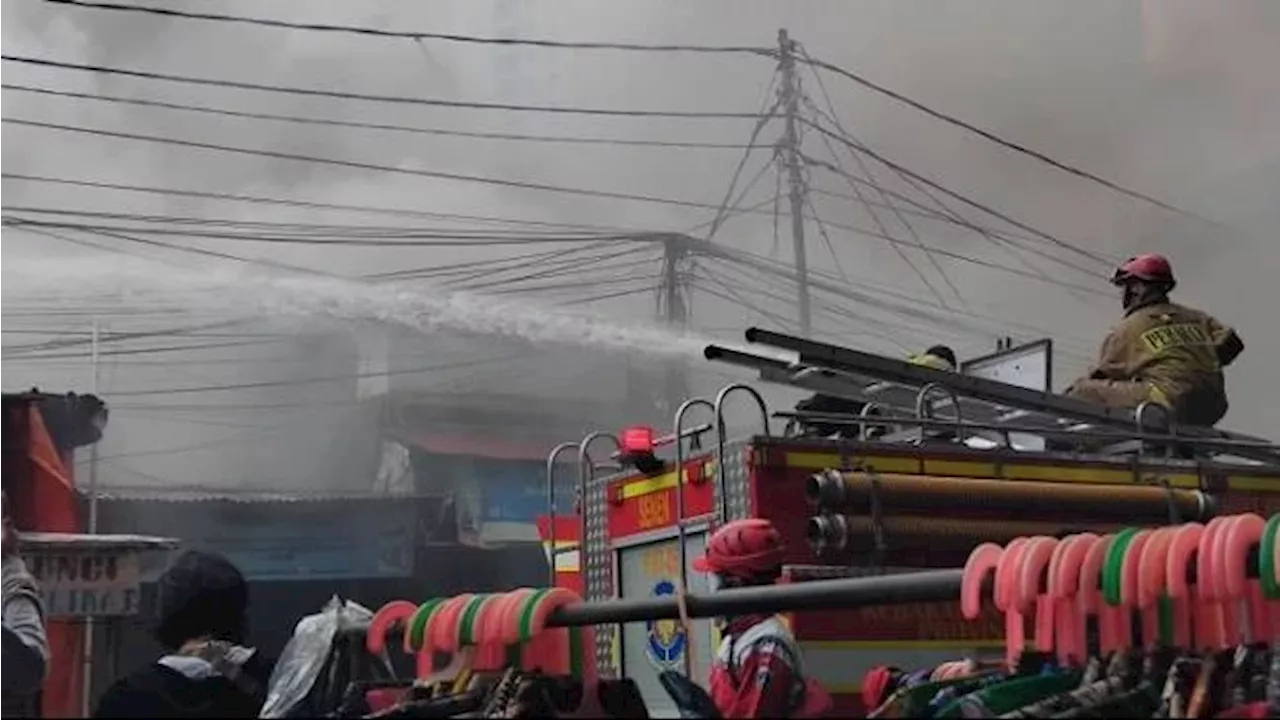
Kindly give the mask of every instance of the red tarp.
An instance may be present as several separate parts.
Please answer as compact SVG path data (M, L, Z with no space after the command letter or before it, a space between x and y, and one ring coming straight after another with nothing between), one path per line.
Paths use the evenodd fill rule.
M32 531L82 533L79 520L77 496L71 473L61 457L45 425L42 414L36 406L28 406L28 456L31 463L30 505L33 509ZM47 718L71 718L83 716L80 708L83 659L83 626L76 622L51 620L46 624L51 657L48 676L43 687L42 702L43 716Z

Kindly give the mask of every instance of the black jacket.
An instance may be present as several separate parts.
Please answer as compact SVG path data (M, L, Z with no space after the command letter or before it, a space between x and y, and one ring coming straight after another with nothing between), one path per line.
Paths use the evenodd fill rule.
M242 673L261 690L251 691L219 674L206 672L198 673L178 669L162 661L140 669L116 682L102 694L94 718L256 718L265 699L265 693L272 668L270 663L256 653L242 666Z

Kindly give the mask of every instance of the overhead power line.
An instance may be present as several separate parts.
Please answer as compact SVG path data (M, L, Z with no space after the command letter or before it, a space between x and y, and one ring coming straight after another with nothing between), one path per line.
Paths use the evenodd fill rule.
M164 196L282 206L318 210L328 210L390 216L461 220L486 223L591 230L606 232L627 232L623 228L586 224L543 222L539 221L448 213L440 213L408 209L326 202L321 202L217 192L179 189L32 175L5 172L0 174L0 179L9 180Z
M158 136L146 135L4 117L0 121L10 124L59 131L178 146L299 162L330 165L355 169L491 185L505 187L611 199L626 200L700 209L718 209L715 205L654 196L622 193L584 188L576 188L482 176L382 165L371 163L209 143Z
M397 31L366 27L315 23L302 23L262 18L193 12L106 2L87 2L83 0L45 0L50 3L93 9L131 12L185 19L235 23L294 30L317 31L414 40L434 40L473 44L523 46L577 50L616 50L623 51L745 54L772 57L776 54L771 48L744 46L715 46L676 44L650 44L545 40L541 39L486 37L457 34L417 31Z
M626 43L572 42L531 39L484 37L454 34L413 31L396 31L374 28L315 23L298 23L271 19L192 12L105 2L87 2L83 0L44 0L51 3L103 10L131 12L187 19L238 23L298 30L320 31L417 40L429 39L465 43L499 45L518 45L566 49L602 49L659 52L730 53L776 58L778 53L772 48L743 46L656 45ZM1215 225L1219 223L1135 189L1130 188L1091 172L1056 159L1044 153L1008 139L927 105L844 67L812 57L805 51L797 58L802 62L836 74L875 92L937 119L965 130L1007 149L1034 159L1062 171L1090 181L1127 196L1184 216Z
M213 227L243 231L251 230L262 231L266 230L304 237L333 235L381 238L418 237L472 237L487 239L519 237L544 238L606 238L632 234L619 232L609 233L579 231L571 232L561 231L554 233L544 229L500 232L490 229L481 230L419 226L401 226L300 223L244 220L221 217L180 216L98 211L65 207L5 205L3 210L10 213L35 214L167 224L185 227Z
M274 269L332 278L342 277L323 271L261 258L248 258L228 253L178 245L158 240L128 236L101 229L85 227L82 231L101 237L107 237L153 247L265 267ZM18 218L9 217L4 219L3 225L16 227L22 231L74 244L91 247L104 251L134 256L133 253L52 232L46 229L34 229L31 222Z
M9 216L4 218L3 226L24 228L33 227L80 231L103 234L112 232L136 234L216 239L228 241L279 244L318 245L391 248L508 246L517 245L597 242L601 240L636 241L642 238L621 235L604 238L597 236L525 236L467 235L452 233L411 232L396 236L401 239L371 237L353 238L251 234L177 228L161 228L20 219ZM245 262L260 262L237 257L231 258Z
M214 107L192 105L154 100L65 91L16 84L4 83L0 87L7 90L50 96L163 109L220 116L301 124L351 128L436 136L505 141L516 141L588 145L654 147L687 149L753 150L767 146L736 143L724 143L597 137L585 137L469 131L423 126L412 126L240 111Z
M262 339L258 340L231 341L137 348L113 349L101 349L98 353L99 357L125 355L146 355L158 353L183 352L199 350L217 350L235 347L260 346L267 344L284 342L282 339ZM59 359L77 359L87 361L91 358L87 349L80 352L67 352L24 354L12 358L8 357L3 358L12 361L29 361Z
M1125 186L1080 168L1055 159L1039 151L1002 137L992 132L931 107L843 67L814 58L805 53L798 60L807 64L837 74L862 86L937 119L970 132L1009 150L1034 159L1057 169L1090 181L1129 197L1184 216L1215 225L1220 224L1142 192Z
M481 365L504 363L519 359L528 359L528 353L519 353L510 355L462 361L422 367L360 373L350 373L338 375L290 380L266 381L216 385L192 386L135 390L113 391L111 397L129 397L197 393L278 387L286 387L398 375L416 374Z
M87 337L82 333L77 337L52 340L46 342L24 345L11 345L4 348L6 354L17 352L47 350L86 345L179 335L190 335L201 330L226 328L244 324L246 320L231 320L150 331L109 333L101 337Z
M924 176L889 159L859 142L827 128L820 123L804 118L800 118L801 122L823 135L873 158L882 164L952 198L1058 246L1099 263L1109 265L1110 261L1102 255L1076 246L1009 216L991 207L963 195L942 185L936 181ZM839 168L834 169L839 174Z
M128 228L120 232L118 228L103 228L98 225L92 225L84 224L77 227L83 231L98 234L105 237L112 237L133 242L147 243L147 245L158 245L162 247L170 247L170 249L185 250L202 254L212 254L212 251L192 249L185 249L181 246L171 246L167 243L161 243L157 241L148 241L137 237L129 236L128 232L138 232L138 228ZM972 264L1017 275L1028 275L1024 270L969 257L958 252L950 252L940 249L932 249L938 255ZM622 196L629 200L637 200L655 202L662 204L675 205L701 209L718 210L718 206L698 202L670 199L662 199L662 197L638 196ZM828 227L836 228L870 237L876 237L884 241L894 243L901 243L900 238L884 236L878 233L836 222L827 222ZM1091 290L1091 288L1084 288L1068 283L1047 280L1034 274L1029 276L1040 281L1067 287L1072 287L1076 290ZM376 165L371 169L387 169L393 172L409 172L413 174L425 174L432 175L426 170L409 170L398 168L384 168ZM635 236L627 236L628 240L639 240L640 236L649 236L657 240L661 233L636 233ZM599 195L596 191L579 190L579 188L556 188L556 190L562 190L570 192L584 192L590 195ZM767 211L748 209L741 209L742 213L767 213ZM234 259L244 261L251 261L222 254L215 254L221 258ZM15 120L6 118L6 122L17 124L24 124L27 120ZM540 186L538 190L553 190L548 186ZM495 181L506 185L514 181ZM180 231L175 231L169 234L188 234ZM528 241L512 241L520 244ZM185 141L174 141L184 145ZM257 151L247 151L255 155ZM599 238L590 238L592 242ZM476 182L484 182L483 178ZM109 135L116 135L116 133L109 133ZM10 179L7 175L4 179ZM64 227L60 223L58 227ZM339 164L343 164L340 160Z
M366 94L225 80L64 62L32 57L4 54L0 58L5 61L38 66L139 78L184 84L231 88L244 90L363 101L467 109L605 116L701 119L758 119L760 114L744 112L717 112L662 110L631 110L543 105L529 105L449 100L445 99Z

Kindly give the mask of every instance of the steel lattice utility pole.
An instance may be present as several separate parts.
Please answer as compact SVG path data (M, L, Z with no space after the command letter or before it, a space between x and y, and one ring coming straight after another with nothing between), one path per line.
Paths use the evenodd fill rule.
M689 301L691 295L689 286L691 273L689 272L690 248L689 238L673 234L663 237L663 268L658 300L658 315L661 322L677 332L687 331L690 312ZM664 410L669 417L689 395L687 368L682 360L672 359L666 361L664 370L665 404Z
M811 306L806 254L803 209L806 190L803 177L799 134L797 126L801 93L795 66L795 43L790 39L786 29L780 29L778 34L780 67L780 98L784 113L785 129L780 149L787 168L789 185L789 198L798 299L798 315L802 337L811 336Z

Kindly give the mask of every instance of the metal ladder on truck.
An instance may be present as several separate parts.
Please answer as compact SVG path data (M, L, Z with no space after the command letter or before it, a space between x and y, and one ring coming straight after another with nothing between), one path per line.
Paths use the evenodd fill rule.
M546 495L548 511L548 555L551 585L557 584L556 517L557 467L561 454L576 453L577 506L582 528L578 546L584 598L592 603L614 599L615 582L612 547L607 527L609 477L600 471L621 472L628 469L622 463L626 442L617 435L602 431L588 433L579 443L564 442L551 450L546 461ZM675 412L672 433L652 438L649 444L652 450L669 445L674 447L673 471L682 475L689 451L701 447L703 436L710 433L714 439L715 459L715 515L719 521L728 520L732 511L723 472L726 456L725 418L726 400L735 394L749 394L758 410L764 436L769 434L769 416L766 402L756 389L741 383L733 383L722 387L713 400L695 397L685 401ZM684 501L684 482L681 478L676 485L675 522L680 592L687 592L687 520ZM618 628L614 625L598 625L595 629L595 660L600 677L615 677L619 669L614 661L613 654ZM713 422L686 426L686 417L694 408L703 408L712 414ZM613 449L607 462L597 462L592 456L592 449L602 442ZM690 671L686 655L685 674Z
M798 355L794 363L711 344L703 352L707 359L758 370L760 381L787 385L864 404L860 427L908 426L879 440L904 441L925 437L930 429L954 432L958 440L977 437L1011 448L1010 434L1040 435L1050 442L1088 443L1094 454L1129 453L1156 446L1172 454L1175 448L1193 448L1197 454L1221 460L1280 466L1280 446L1261 438L1209 428L1173 425L1164 409L1148 402L1134 410L1108 408L1074 399L992 380L933 369L882 356L753 327L745 332L746 342ZM816 419L841 421L840 415ZM785 416L799 413L776 413Z

